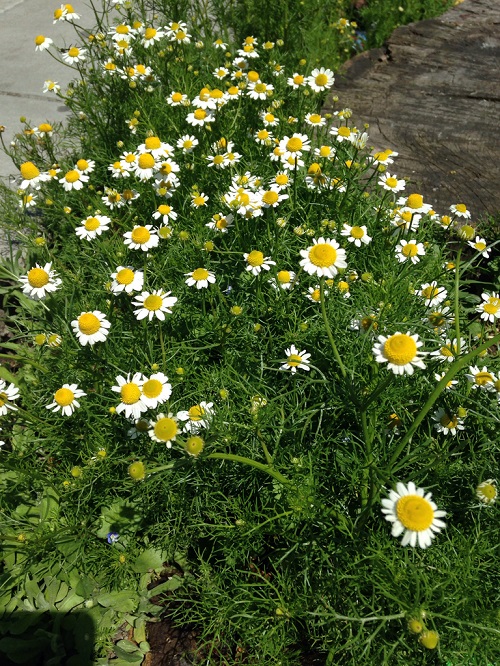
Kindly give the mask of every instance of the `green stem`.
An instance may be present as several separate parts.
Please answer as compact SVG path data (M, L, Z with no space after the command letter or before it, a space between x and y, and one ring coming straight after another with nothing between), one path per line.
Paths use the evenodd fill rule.
M347 372L345 367L340 356L334 340L330 325L327 317L325 304L324 283L325 279L323 275L320 280L320 299L322 315L326 330L334 355L337 361L344 379L347 377Z
M457 354L460 354L460 329L459 306L459 295L460 273L459 269L460 261L462 250L462 245L458 251L456 260L455 275L454 300L454 306L456 346Z
M164 340L162 328L162 326L160 322L159 331L160 343L161 347L162 357L162 368L165 369L166 365L166 354Z
M280 473L273 469L269 465L255 461L255 460L234 454L220 453L212 453L207 456L208 459L219 459L242 463L254 467L259 470L267 473L284 485L291 483L288 479Z
M363 509L367 506L369 499L373 493L372 488L373 484L372 479L372 472L373 458L372 443L368 427L366 415L366 410L361 410L361 418L363 434L366 450L366 455L365 464L362 470L362 477L363 477L361 489L361 505Z

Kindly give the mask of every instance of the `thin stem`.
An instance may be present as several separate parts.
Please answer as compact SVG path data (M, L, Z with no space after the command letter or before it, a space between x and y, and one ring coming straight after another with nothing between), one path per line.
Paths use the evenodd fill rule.
M160 322L159 331L160 343L161 347L162 359L162 368L164 369L166 366L166 353L164 341L163 332L161 323Z
M278 481L284 485L291 483L285 476L273 469L269 465L255 461L255 460L234 454L218 453L212 453L207 456L208 459L219 459L242 463L253 467L269 474Z
M361 413L361 418L363 434L366 450L366 457L365 464L362 470L363 479L361 489L361 504L362 508L366 508L369 498L369 494L371 497L372 492L371 488L373 484L372 481L372 473L373 457L372 444L367 422L366 412L364 409Z
M460 270L459 269L462 250L462 245L458 251L456 260L455 275L454 298L454 306L456 346L457 353L460 354L460 334L459 301Z
M339 353L335 343L329 322L327 316L325 303L324 284L325 279L323 275L320 280L320 299L322 315L328 337L335 357L337 361L344 379L347 377L347 372Z

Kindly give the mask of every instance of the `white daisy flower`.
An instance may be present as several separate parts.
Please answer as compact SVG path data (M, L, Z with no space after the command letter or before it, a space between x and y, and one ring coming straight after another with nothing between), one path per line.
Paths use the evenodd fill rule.
M181 421L185 422L183 429L184 432L196 433L203 428L209 428L211 420L214 416L213 403L209 402L209 403L203 401L198 404L193 406L188 411L179 411L177 414L177 418Z
M341 235L347 237L348 241L353 243L357 247L361 247L362 244L369 244L372 239L367 233L367 229L366 226L349 226L348 224L344 223Z
M279 192L289 188L293 181L289 174L285 171L278 171L270 182L269 184L270 188Z
M438 282L434 281L430 283L426 283L422 284L420 289L416 292L424 301L426 307L433 307L443 302L447 297L447 290L443 287L438 287L437 283Z
M279 142L280 156L281 160L286 160L290 157L296 159L300 158L303 152L307 152L311 150L310 138L305 134L295 133L290 137L286 136Z
M146 180L150 180L158 169L157 163L155 159L151 153L141 153L134 165L133 173L142 181Z
M398 481L396 490L389 491L389 498L382 499L382 512L387 520L392 524L392 536L397 537L403 535L401 545L415 547L426 548L431 545L433 539L446 525L442 519L447 513L442 510L438 510L437 505L433 502L431 493L425 493L424 489L416 487L414 483L410 482L406 485Z
M254 82L250 82L247 87L247 91L246 93L251 99L260 100L265 100L272 95L274 90L274 86L270 84L266 84L259 79L258 81Z
M296 272L286 270L282 270L277 273L276 278L272 278L268 281L275 289L290 290L296 284L295 280L296 276Z
M298 369L302 369L306 371L310 371L310 360L311 354L303 350L299 352L293 343L285 352L287 359L285 363L281 365L280 369L285 370L290 370L294 375Z
M89 178L86 174L82 174L81 172L76 169L72 169L67 172L59 181L63 186L65 191L81 190L86 182L88 182Z
M50 180L50 176L48 173L40 171L33 162L23 162L19 168L22 179L19 187L22 191L30 187L38 188L38 183Z
M254 250L249 253L244 253L243 257L247 262L246 270L250 272L255 276L256 276L263 270L269 271L271 266L272 265L276 265L276 262L272 261L269 257L264 257L263 253L257 250Z
M155 247L159 244L159 238L156 232L151 225L147 225L141 226L139 225L134 227L132 231L127 232L123 235L125 239L124 243L131 249L147 251Z
M126 267L122 266L118 266L115 272L110 275L113 281L110 288L112 293L117 294L122 292L129 293L142 290L144 281L144 274L142 271L136 270L129 266Z
M271 112L267 111L263 111L260 115L262 121L265 127L270 127L277 126L279 123L279 119Z
M450 362L454 361L457 357L466 351L466 343L463 337L460 341L460 350L458 350L456 341L446 338L444 342L440 348L430 353L429 355L436 358L441 361L446 361Z
M151 216L156 220L161 220L162 223L168 225L169 220L177 220L177 213L173 210L171 206L164 204L160 204L157 209Z
M453 379L451 380L450 380L446 383L445 388L447 390L452 390L457 384L458 386L458 380ZM435 373L434 375L436 382L439 382L444 377L446 373Z
M287 85L291 86L294 89L298 89L306 85L306 81L304 76L298 73L294 73L292 76L287 79Z
M336 150L334 147L327 145L322 145L318 148L314 148L314 153L315 157L323 159L333 160L336 155Z
M75 409L80 407L80 404L77 399L87 395L85 392L78 388L78 384L63 384L63 386L56 391L53 397L53 402L45 407L55 412L61 411L62 415L66 416L70 416L74 413Z
M139 321L147 317L150 321L155 317L161 321L165 321L165 314L172 314L172 308L178 300L177 297L170 296L171 292L164 292L161 288L150 293L145 291L138 295L132 303L139 308L133 311Z
M178 106L185 106L189 104L189 101L187 95L177 91L173 91L167 96L166 100L169 105L173 107Z
M334 73L330 69L326 69L323 67L314 69L311 73L307 78L307 83L311 88L315 92L321 92L326 90L330 88L334 83Z
M420 261L420 257L425 255L425 251L423 243L419 243L413 239L409 241L402 239L396 247L396 255L399 262L405 262L409 259L414 265Z
M173 146L165 142L162 142L158 136L148 136L143 143L138 146L137 151L138 155L145 154L151 154L157 161L168 157L172 155L174 150Z
M483 301L476 307L476 311L481 314L481 319L487 322L494 323L496 319L500 318L500 296L496 293L489 294L485 292L481 294Z
M217 49L226 50L227 48L227 43L223 42L223 40L219 38L213 42L213 46Z
M209 197L202 192L203 193L195 192L191 194L191 207L195 208L199 208L203 206L206 206L209 200Z
M204 268L198 268L193 271L185 274L186 279L185 282L188 286L196 286L197 289L208 288L209 284L212 284L216 282L216 278L214 273L209 271Z
M130 176L130 170L124 167L120 161L116 161L108 166L108 171L110 171L113 178L122 178Z
M322 127L326 125L326 118L321 116L320 114L314 113L308 113L305 117L305 121L309 126L314 127Z
M35 51L42 51L47 49L53 44L53 40L51 38L43 36L44 35L38 35L35 39Z
M289 194L281 194L279 190L272 188L268 190L261 192L261 203L264 208L268 208L271 207L275 208L283 201L289 198Z
M396 227L398 231L400 230L406 232L412 231L414 232L419 228L419 224L422 216L413 212L407 208L398 208L391 212L391 224Z
M317 239L313 239L313 245L305 250L301 250L300 254L303 258L300 262L300 266L310 275L324 276L328 278L334 278L337 274L339 268L346 268L347 266L345 250L341 249L338 243L332 239L321 237Z
M426 353L418 350L424 343L419 340L417 334L411 335L410 333L404 334L397 332L389 337L380 335L372 350L375 357L375 361L379 363L388 363L388 367L394 374L399 375L407 374L412 375L415 367L422 369L426 367L422 359Z
M108 217L96 213L94 216L90 216L81 222L81 226L76 228L75 232L78 237L90 241L101 235L103 232L108 230L112 220Z
M402 197L397 200L397 205L408 208L415 213L425 214L429 213L432 209L432 205L424 203L422 195L417 193L413 193L406 197Z
M81 62L85 61L86 57L86 49L73 46L66 51L62 54L62 58L67 64L72 65Z
M191 125L196 127L197 126L201 127L205 125L214 121L214 116L209 110L208 112L203 109L198 108L193 112L189 113L186 118L186 121Z
M471 212L467 209L466 205L462 203L451 205L449 209L453 215L453 216L466 219L471 219Z
M95 160L88 160L81 158L76 162L75 167L80 173L84 174L88 174L93 172L95 168Z
M476 489L476 496L482 503L487 504L493 504L497 500L498 494L497 483L495 479L487 479L479 484Z
M473 389L481 388L490 391L495 390L494 385L496 379L493 373L489 372L485 366L481 369L476 366L469 366L469 373L465 375L472 384Z
M439 333L452 324L454 320L450 307L446 306L441 308L436 308L428 313L423 320L424 323L431 326L434 330L434 332Z
M157 442L166 444L167 448L171 448L173 440L175 442L176 437L180 432L178 426L178 418L171 413L166 414L159 413L155 421L150 422L151 429L147 432L152 440Z
M477 235L475 241L469 241L468 244L471 247L481 254L485 258L489 258L490 253L491 249L487 247L487 244L485 239L478 236Z
M432 416L432 418L435 422L434 426L438 432L448 435L450 432L452 436L456 436L458 430L464 430L463 419L456 414L451 414L443 408L439 408Z
M164 32L153 27L149 27L144 31L142 39L142 43L145 48L148 48L153 45L166 35Z
M167 376L160 372L151 375L148 379L145 377L141 387L142 392L141 401L150 409L155 409L158 405L162 404L168 400L172 392L172 387L168 380Z
M61 87L58 83L51 80L45 80L44 83L42 92L44 93L48 92L52 92L56 94L60 92L61 88Z
M60 8L54 11L54 19L53 23L60 21L66 21L77 20L81 17L74 11L73 5L67 3L65 4L61 4Z
M330 127L330 135L334 136L337 142L341 143L345 141L352 143L356 135L356 132L348 126L343 125L339 127Z
M140 418L142 413L146 412L148 408L142 398L142 390L141 388L145 378L141 373L136 373L131 377L130 372L126 378L122 376L116 376L117 385L111 387L111 390L120 394L121 400L120 404L116 408L116 413L124 412L124 417L136 420Z
M372 165L376 166L380 164L385 165L392 164L394 161L394 157L398 156L398 153L389 149L385 149L387 150L376 152L372 157Z
M11 382L8 386L5 380L0 379L0 416L5 416L8 412L9 409L13 411L17 411L17 407L11 403L16 400L20 397L19 389Z
M211 221L206 224L205 226L216 231L223 233L227 233L228 229L234 224L232 224L234 217L233 215L229 214L225 216L221 213L213 214Z
M187 154L193 151L194 149L199 143L198 139L192 135L184 135L177 140L176 146L181 149L183 153Z
M309 293L305 294L306 298L312 302L317 303L321 303L321 292L320 285L316 285L315 287L308 287L308 292ZM329 290L325 289L323 294L328 296Z
M272 132L264 128L264 129L257 130L254 134L254 138L256 142L262 145L269 146L273 145L273 136Z
M384 189L388 191L397 192L404 190L406 186L406 181L403 179L398 180L397 176L391 174L387 172L383 173L377 183Z
M77 319L70 322L73 330L82 346L93 345L98 342L105 342L111 325L102 312L96 310L91 312L84 312L79 315Z
M26 275L18 277L23 287L23 293L27 295L34 300L40 300L46 297L46 295L55 292L61 286L62 282L57 276L56 272L51 269L51 261L42 268L37 263L34 268L30 269Z

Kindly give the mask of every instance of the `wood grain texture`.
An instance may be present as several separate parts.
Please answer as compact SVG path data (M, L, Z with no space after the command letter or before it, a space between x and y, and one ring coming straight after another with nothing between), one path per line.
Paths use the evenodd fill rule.
M452 203L465 203L475 219L487 213L500 213L500 0L466 0L438 18L414 23L395 30L384 48L369 50L348 61L337 76L331 95L339 95L341 106L353 109L352 122L359 128L368 122L369 144L377 150L390 148L399 152L399 156L388 171L410 179L406 192L419 192L443 215ZM328 113L339 108L329 97L323 110Z

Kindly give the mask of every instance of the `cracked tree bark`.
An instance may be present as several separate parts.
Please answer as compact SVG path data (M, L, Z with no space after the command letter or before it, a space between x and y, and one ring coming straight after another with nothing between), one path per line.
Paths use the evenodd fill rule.
M330 96L323 110L329 112L347 106L354 112L351 122L361 129L364 123L369 123L369 144L377 150L391 148L400 154L388 171L410 180L406 192L420 192L439 213L445 214L452 203L465 203L475 219L486 214L500 213L500 3L496 0L466 0L438 18L419 22L395 29L384 48L370 50L355 57L344 65L337 77L331 95L339 95L340 101L335 107Z

